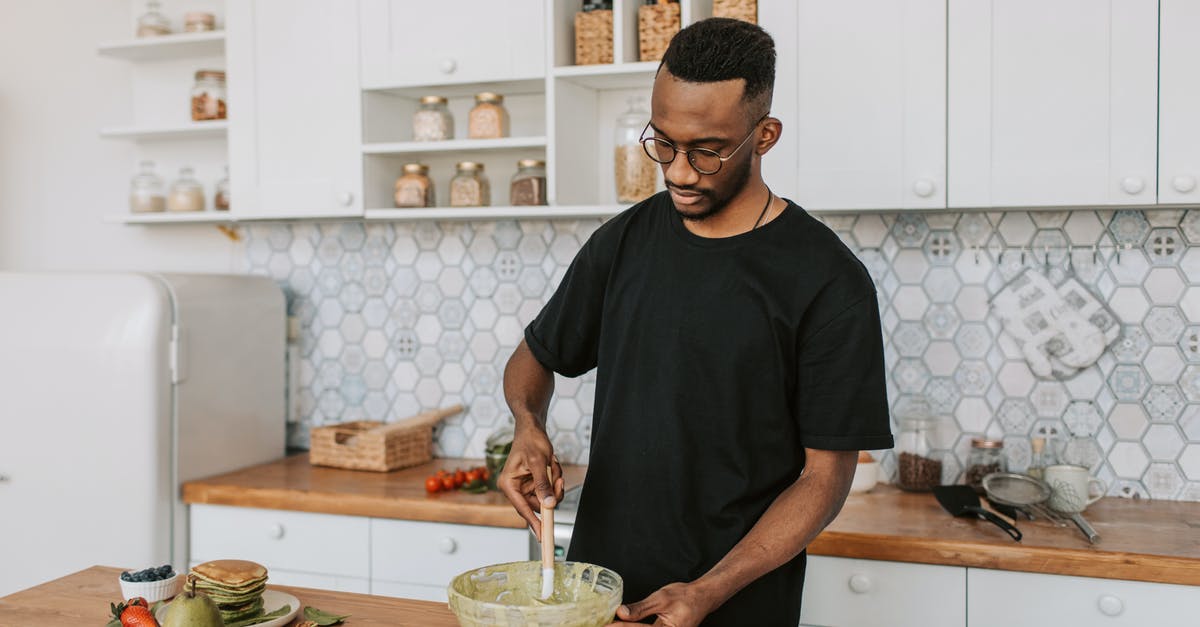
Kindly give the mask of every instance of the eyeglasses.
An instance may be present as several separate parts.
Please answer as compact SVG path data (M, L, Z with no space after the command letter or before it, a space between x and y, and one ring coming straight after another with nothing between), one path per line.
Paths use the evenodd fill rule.
M649 121L643 131L640 140L647 155L656 162L662 164L671 164L679 153L684 153L692 167L701 174L706 175L716 174L725 162L732 158L737 152L753 135L759 123L766 119L765 115L756 122L748 135L727 156L722 156L716 151L705 148L679 149L673 142L657 137L646 137L645 133L651 128Z

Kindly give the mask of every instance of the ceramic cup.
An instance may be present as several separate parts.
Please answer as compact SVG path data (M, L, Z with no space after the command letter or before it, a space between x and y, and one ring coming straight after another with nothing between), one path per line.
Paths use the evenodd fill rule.
M1088 469L1081 466L1067 465L1052 465L1044 469L1044 481L1051 487L1051 494L1048 500L1049 507L1062 513L1081 513L1091 504L1100 499L1107 489L1106 482L1091 476ZM1093 484L1099 487L1093 496L1091 488Z

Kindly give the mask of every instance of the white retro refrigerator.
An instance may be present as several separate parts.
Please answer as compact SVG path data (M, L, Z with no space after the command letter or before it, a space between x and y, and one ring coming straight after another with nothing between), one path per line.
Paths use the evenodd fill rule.
M285 390L286 307L282 292L271 280L258 277L209 275L0 273L0 596L97 564L134 568L173 563L177 570L187 565L187 514L178 496L181 482L280 458L285 452Z

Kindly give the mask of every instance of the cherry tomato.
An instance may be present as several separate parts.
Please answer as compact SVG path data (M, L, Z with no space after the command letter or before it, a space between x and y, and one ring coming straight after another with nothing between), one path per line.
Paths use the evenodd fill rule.
M450 476L441 477L442 489L448 491L455 489L456 485L455 486L454 478Z
M453 479L455 487L460 487L466 483L466 473L461 470L457 470L454 474Z
M441 480L435 476L426 477L425 484L426 492L431 494L440 491L442 487Z
M448 476L449 474L445 469L441 469L437 471L436 476L440 478L443 477Z
M478 469L473 468L465 472L465 478L467 484L473 483L481 478Z
M481 478L486 481L490 479L491 475L491 473L488 469L484 468L482 470Z

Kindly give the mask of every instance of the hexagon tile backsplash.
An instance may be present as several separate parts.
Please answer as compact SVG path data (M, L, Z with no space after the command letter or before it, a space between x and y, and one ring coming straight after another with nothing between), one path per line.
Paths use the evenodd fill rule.
M959 478L968 453L971 436L1003 438L1010 468L1020 470L1030 462L1030 437L1047 432L1093 435L1099 447L1095 472L1117 496L1200 501L1200 211L1078 211L1067 212L917 213L820 216L861 258L878 286L893 408L922 393L942 419L933 444L946 459L946 480ZM289 443L305 448L311 425L358 419L392 420L425 408L463 402L469 411L446 421L436 432L437 455L481 457L486 437L508 419L500 387L503 366L525 327L552 293L574 255L600 221L532 221L308 224L248 226L247 271L276 278L288 293L291 312L300 318L297 413L289 427ZM1070 273L1108 304L1120 323L1120 336L1094 364L1066 381L1037 379L989 306L989 299L1025 268L1038 268L1060 279ZM558 377L549 430L561 459L586 463L595 383L594 372L574 380ZM893 476L896 460L890 451L880 455L883 468Z

